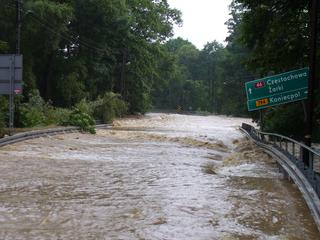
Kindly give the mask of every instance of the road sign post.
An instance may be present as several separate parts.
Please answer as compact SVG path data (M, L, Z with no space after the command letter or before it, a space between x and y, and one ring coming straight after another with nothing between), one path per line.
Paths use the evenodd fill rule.
M308 98L306 110L306 116L304 136L304 143L311 148L312 144L313 128L315 101L315 96L314 92L315 88L320 85L316 81L316 71L317 51L317 47L318 25L318 0L310 0L310 10L309 8L310 22L309 26L310 32L310 46L309 59L310 75L308 87ZM310 165L310 157L307 151L303 151L303 159L304 163L308 166Z
M292 102L307 99L308 95L308 88L309 68L304 68L302 69L296 70L273 76L268 77L261 79L256 80L246 83L246 92L248 101L247 103L249 111L253 111L263 109L269 107Z

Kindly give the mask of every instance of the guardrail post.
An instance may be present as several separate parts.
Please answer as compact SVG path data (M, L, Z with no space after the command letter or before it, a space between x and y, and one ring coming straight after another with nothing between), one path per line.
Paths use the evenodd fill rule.
M292 154L295 158L296 157L295 150L295 144L296 143L292 142Z
M307 149L303 148L303 154L302 159L305 165L308 167L310 166L310 153Z
M314 156L312 152L309 152L308 157L309 162L307 163L309 164L308 167L311 168L309 169L313 171L314 166L313 165L313 160Z
M299 155L299 160L302 161L303 161L303 154L304 150L303 152L303 148L304 147L300 146Z

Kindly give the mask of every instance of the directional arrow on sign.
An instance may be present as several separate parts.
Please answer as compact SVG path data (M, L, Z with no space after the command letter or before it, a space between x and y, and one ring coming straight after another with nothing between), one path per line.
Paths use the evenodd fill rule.
M246 82L245 86L246 88L246 93L248 100L248 107L249 111L259 110L260 109L277 105L303 100L308 98L308 92L309 68L303 68L301 69L295 70L288 72L255 80L254 81Z

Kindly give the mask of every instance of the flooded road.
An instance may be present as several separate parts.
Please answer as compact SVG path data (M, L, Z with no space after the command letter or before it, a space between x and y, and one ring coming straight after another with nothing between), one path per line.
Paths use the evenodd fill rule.
M194 240L225 239L295 239L313 240L320 239L318 231L298 189L292 184L282 178L274 160L246 140L237 129L245 119L241 119L213 116L208 117L167 114L150 114L145 117L115 121L113 130L98 130L97 135L71 134L32 140L5 147L0 149L0 239L157 239L161 240L188 239Z

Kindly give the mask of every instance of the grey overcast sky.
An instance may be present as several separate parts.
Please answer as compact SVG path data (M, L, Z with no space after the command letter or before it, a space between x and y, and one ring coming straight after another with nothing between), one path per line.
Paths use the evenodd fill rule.
M228 7L232 0L168 0L170 6L178 9L182 12L183 26L181 27L175 27L175 37L181 37L188 40L194 44L197 48L202 49L205 44L214 40L216 40L221 43L223 43L228 34L227 25L226 27L225 23L229 18L229 11Z

